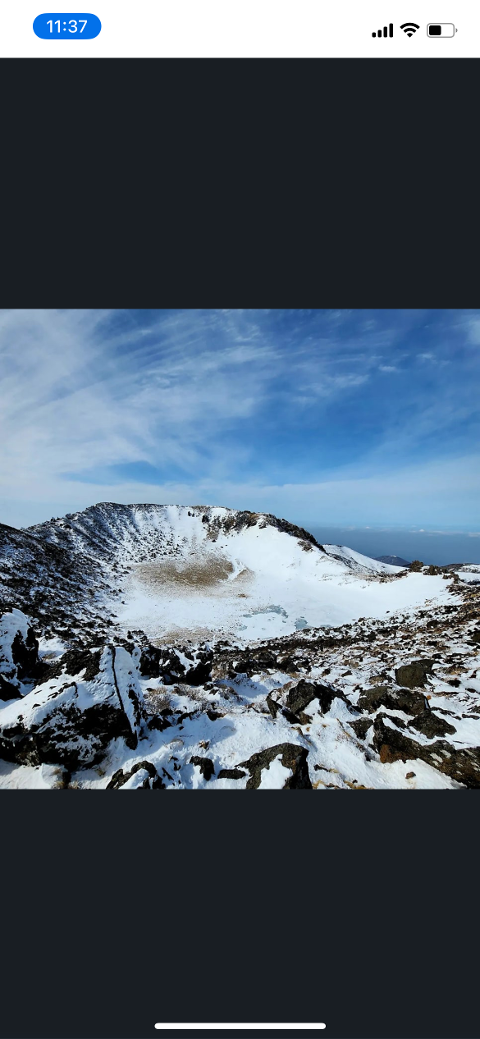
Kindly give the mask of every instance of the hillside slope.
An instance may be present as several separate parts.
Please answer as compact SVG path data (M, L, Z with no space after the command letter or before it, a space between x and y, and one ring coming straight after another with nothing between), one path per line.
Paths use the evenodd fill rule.
M273 515L198 506L121 505L102 502L83 511L18 531L6 527L0 528L0 551L3 556L1 606L25 609L43 633L62 633L69 639L86 632L105 639L110 628L125 635L130 631L144 632L150 640L205 639L218 633L244 641L286 634L312 625L341 624L361 615L382 617L396 605L417 605L433 594L446 594L440 577L435 585L420 575L399 576L399 570L341 546L320 546L309 532Z
M479 574L471 566L408 572L365 557L345 546L319 545L308 532L274 516L218 508L101 503L84 511L23 530L0 526L0 787L135 789L251 788L260 789L464 788L480 786Z

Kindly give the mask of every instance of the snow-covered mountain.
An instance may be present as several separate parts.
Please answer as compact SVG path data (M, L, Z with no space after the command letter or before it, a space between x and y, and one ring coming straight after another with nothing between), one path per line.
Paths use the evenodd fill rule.
M37 626L79 633L79 625L105 637L109 628L119 632L143 631L150 640L173 640L181 638L210 638L219 633L245 641L286 634L310 626L344 623L359 615L384 616L393 603L415 605L432 595L431 583L413 578L398 582L398 568L388 566L341 546L319 545L308 532L274 516L235 511L224 508L101 503L88 509L20 531L0 527L5 569L0 591L4 604L22 608L36 619Z
M478 583L475 568L411 572L368 558L344 546L321 545L305 530L273 516L223 508L103 503L22 531L0 526L0 785L108 787L113 789L222 787L339 788L480 785L480 683L478 679Z

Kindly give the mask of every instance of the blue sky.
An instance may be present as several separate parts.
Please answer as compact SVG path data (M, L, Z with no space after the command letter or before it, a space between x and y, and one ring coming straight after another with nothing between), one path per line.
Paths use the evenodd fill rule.
M307 525L334 525L412 527L479 532L479 435L480 311L318 311L218 311L25 311L3 311L0 316L0 353L3 358L0 480L1 520L20 527L101 501L207 503L270 511Z

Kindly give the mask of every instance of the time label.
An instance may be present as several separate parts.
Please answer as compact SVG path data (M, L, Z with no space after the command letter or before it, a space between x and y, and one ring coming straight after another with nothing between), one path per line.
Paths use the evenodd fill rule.
M101 20L96 16L89 13L45 13L36 17L33 23L33 31L40 39L92 39L99 35L101 28Z

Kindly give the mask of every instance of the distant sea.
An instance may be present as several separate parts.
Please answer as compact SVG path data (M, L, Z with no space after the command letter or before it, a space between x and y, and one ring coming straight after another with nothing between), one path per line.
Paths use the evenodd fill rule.
M361 553L374 558L386 555L396 555L410 562L414 559L420 559L423 563L442 565L453 563L480 563L480 536L471 536L462 533L442 534L427 531L423 533L401 530L350 529L343 527L319 527L303 524L315 537L320 543L345 545Z

